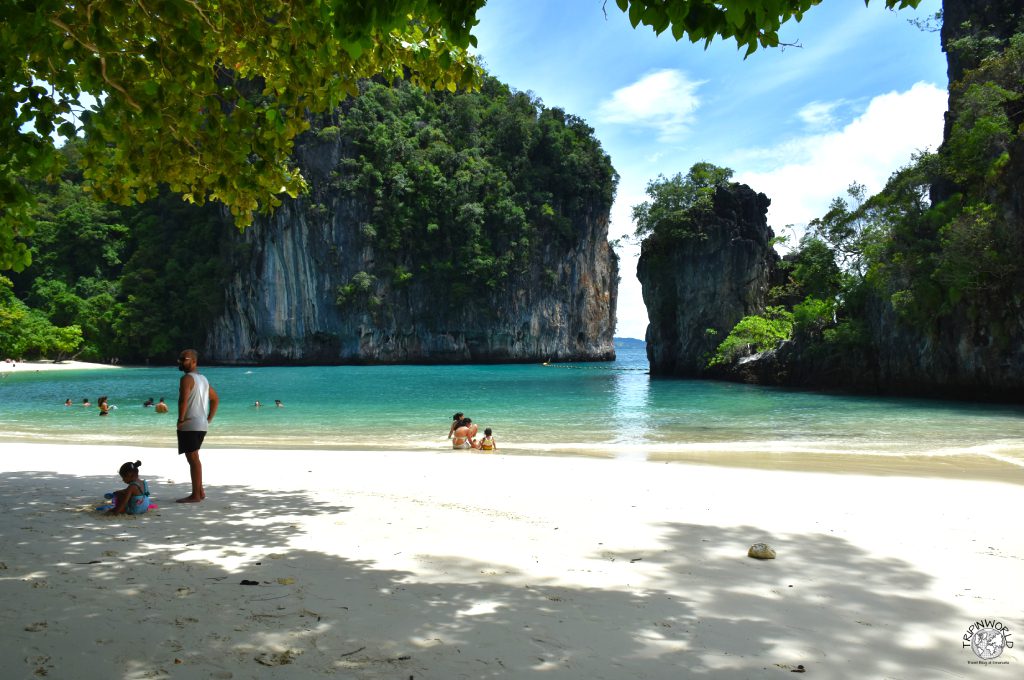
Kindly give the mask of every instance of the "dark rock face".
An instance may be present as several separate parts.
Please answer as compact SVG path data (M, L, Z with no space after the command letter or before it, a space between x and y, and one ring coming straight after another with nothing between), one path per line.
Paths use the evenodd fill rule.
M865 346L826 352L800 338L785 342L776 349L747 357L728 367L718 377L746 383L899 395L916 395L941 398L1019 402L1024 400L1024 310L1020 300L1009 301L998 311L973 316L960 312L938 320L935 327L927 332L914 328L901 319L887 302L876 299L871 301L867 319L870 342Z
M599 360L614 360L613 336L617 298L618 260L607 239L608 213L594 215L569 248L541 247L527 272L509 278L506 284L481 299L462 301L439 299L436 293L414 283L398 288L390 281L375 281L368 293L389 302L372 310L346 309L336 303L336 290L374 261L374 250L358 237L360 203L350 196L322 196L314 189L314 198L288 201L270 219L262 219L240 236L247 254L227 288L225 310L213 325L204 351L209 361L227 364L267 363L288 364L377 363L464 363Z
M949 86L949 107L944 117L944 140L949 140L956 117L961 91L956 86L966 72L979 66L986 50L978 48L983 42L995 40L1005 45L1015 33L1024 29L1024 0L943 0L941 40L947 60L947 74ZM937 203L947 199L959 190L950 180L941 179L931 186L931 200Z
M652 235L643 241L637 272L650 319L646 338L652 375L703 376L708 357L742 317L763 311L771 275L779 258L769 243L774 234L765 221L770 199L744 185L735 184L716 191L712 213L701 226L703 237L673 239Z
M978 63L976 56L969 51L950 50L947 46L953 41L967 37L992 37L1005 41L1021 28L1021 16L1024 12L1024 2L1016 0L943 0L943 21L941 32L942 43L947 54L947 74L950 83L954 83L962 77L965 71L977 67Z
M872 336L878 344L877 369L883 391L955 398L986 399L1017 401L1024 399L1024 299L1017 295L1017 299L994 302L992 307L971 313L962 308L941 319L927 333L908 326L887 303L875 302L874 313L870 318Z

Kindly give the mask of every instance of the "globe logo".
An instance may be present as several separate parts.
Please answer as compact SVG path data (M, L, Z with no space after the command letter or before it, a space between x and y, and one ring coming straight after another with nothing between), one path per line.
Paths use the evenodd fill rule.
M994 628L985 627L975 631L970 640L970 645L973 652L980 658L984 660L989 660L997 658L1003 653L1005 646L1005 640L1002 632Z

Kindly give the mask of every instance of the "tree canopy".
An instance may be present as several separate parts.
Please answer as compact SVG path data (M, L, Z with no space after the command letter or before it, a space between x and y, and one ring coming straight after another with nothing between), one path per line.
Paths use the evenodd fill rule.
M735 40L739 48L746 48L746 55L750 55L760 47L776 47L780 45L778 32L783 24L792 19L800 21L805 13L823 0L615 0L618 7L627 14L634 28L641 24L651 27L659 35L669 29L675 39L679 40L686 36L694 43L704 41L707 47L715 37ZM887 9L917 7L921 0L885 0ZM865 0L866 6L871 0Z
M83 132L86 139L81 159L88 188L100 198L124 204L154 196L161 182L190 201L219 200L229 206L239 226L250 224L253 211L277 205L279 193L297 194L305 185L289 158L294 137L308 127L307 113L329 110L357 91L359 79L375 76L407 77L427 87L453 90L477 85L479 74L466 50L474 41L469 31L484 0L305 1L177 0L64 2L55 0L7 1L0 31L0 136L8 158L0 163L0 267L24 266L28 252L19 237L31 228L31 201L23 180L53 179L59 174L61 157L55 152L54 131L67 138Z
M647 193L651 200L633 207L633 219L636 224L635 237L641 239L651 233L672 238L700 237L701 221L712 210L714 194L717 188L728 185L733 175L733 170L716 166L707 162L699 162L694 164L684 177L680 172L668 179L661 175L648 183Z
M25 183L58 178L62 164L55 136L85 135L81 161L88 189L101 199L125 204L151 198L163 183L190 202L220 201L229 207L239 228L249 224L255 211L273 209L283 193L295 195L306 186L290 159L294 137L308 127L308 115L333 109L347 95L356 93L360 78L407 78L425 87L452 90L479 87L480 72L468 50L477 43L470 33L484 0L267 0L257 3L240 0L149 0L145 2L28 0L3 0L4 21L0 26L0 142L4 151L0 166L0 269L22 269L31 259L24 239L34 229L32 196ZM820 0L615 0L632 22L696 41L730 37L748 51L777 45L780 25L802 15ZM885 0L887 7L916 6L920 0Z

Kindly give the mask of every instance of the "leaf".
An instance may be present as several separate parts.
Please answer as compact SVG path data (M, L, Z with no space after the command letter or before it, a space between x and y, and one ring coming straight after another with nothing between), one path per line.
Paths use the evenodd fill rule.
M631 25L635 28L639 25L643 18L645 7L638 2L634 2L629 9L629 18Z

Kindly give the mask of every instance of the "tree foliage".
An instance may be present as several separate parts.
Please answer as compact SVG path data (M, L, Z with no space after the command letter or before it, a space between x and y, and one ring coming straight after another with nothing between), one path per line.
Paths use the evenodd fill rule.
M707 162L698 162L692 166L684 177L680 172L668 179L662 175L648 183L646 191L651 200L633 207L633 219L636 225L635 237L641 239L650 234L656 234L670 238L681 238L700 237L702 219L712 211L714 194L717 188L728 184L733 175L732 169L719 167Z
M355 93L361 77L408 77L427 86L451 89L475 86L479 73L465 49L475 42L469 32L484 0L390 0L386 2L328 0L251 2L240 0L156 0L144 3L98 0L87 2L6 2L0 36L0 137L8 157L0 165L0 267L25 266L28 251L22 237L31 230L31 196L20 180L55 179L62 163L50 134L86 136L82 160L89 189L102 199L125 204L154 196L161 182L195 203L215 198L229 206L240 227L250 223L254 211L278 205L281 193L297 194L305 184L289 159L294 137L308 127L307 113L334 109L345 96Z
M784 23L794 19L799 22L807 11L819 4L822 0L615 0L618 7L627 14L634 28L641 24L650 27L659 35L668 29L677 41L686 36L693 42L704 41L707 47L715 37L734 40L749 55L761 47L776 47L780 45L778 33ZM921 0L884 0L887 8L917 7Z
M0 275L0 351L5 357L26 358L51 357L61 359L75 351L83 343L82 330L77 326L57 326L50 322L44 313L29 307L14 294L12 281L6 277Z
M781 307L767 307L763 314L746 316L738 322L718 347L708 366L731 363L737 359L755 352L761 352L773 349L781 342L790 338L793 332L793 313Z
M189 201L218 200L228 206L239 228L250 224L254 212L273 209L285 194L294 196L307 185L289 158L295 137L308 127L308 114L330 111L366 77L409 78L424 86L452 91L479 86L479 71L466 50L477 42L470 32L485 0L264 0L151 0L146 2L37 0L4 3L4 20L0 25L0 143L6 155L0 162L0 269L21 269L31 260L26 240L34 228L32 192L24 183L59 177L63 160L52 137L84 135L83 162L88 189L99 198L125 204L155 197L162 182ZM719 36L733 39L748 52L779 44L778 29L790 19L799 20L818 0L615 0L634 26L642 24L697 42ZM916 6L920 0L884 0L887 7Z

